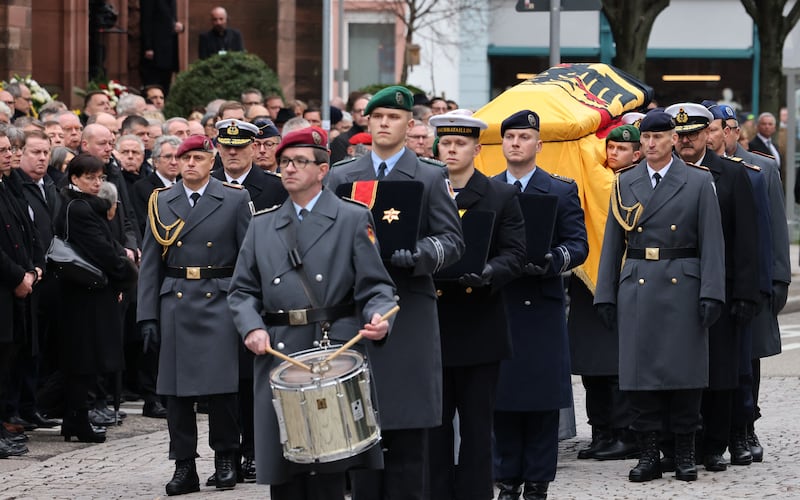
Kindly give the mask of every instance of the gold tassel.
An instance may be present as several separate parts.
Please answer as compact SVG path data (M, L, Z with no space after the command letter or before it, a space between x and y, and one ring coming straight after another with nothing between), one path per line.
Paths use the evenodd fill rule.
M164 259L168 249L177 239L186 222L179 218L173 223L169 225L163 224L159 217L158 206L158 189L152 192L148 201L148 211L152 233L157 242L162 245L163 249L162 254L162 259ZM157 228L159 227L165 230L165 234L163 238ZM174 233L170 236L170 232L174 229Z

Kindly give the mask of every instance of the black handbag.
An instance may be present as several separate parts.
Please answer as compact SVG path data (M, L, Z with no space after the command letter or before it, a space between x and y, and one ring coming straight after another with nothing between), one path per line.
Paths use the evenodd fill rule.
M108 280L104 272L81 256L68 242L69 236L69 207L76 200L72 200L68 205L66 210L65 239L55 235L46 254L47 268L59 278L78 286L90 289L102 288L108 285Z

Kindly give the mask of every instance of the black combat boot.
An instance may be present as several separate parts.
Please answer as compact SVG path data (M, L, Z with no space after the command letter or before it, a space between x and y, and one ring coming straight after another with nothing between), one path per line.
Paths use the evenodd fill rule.
M641 455L637 464L629 473L629 480L633 482L644 482L663 477L662 476L660 465L660 453L658 443L659 434L656 430L637 434L641 451Z
M686 481L693 481L697 479L697 470L695 460L695 445L694 432L683 434L675 433L675 475L676 479Z
M613 442L613 432L608 428L604 427L592 426L592 439L588 447L583 449L579 450L577 457L579 459L586 459L595 458L594 454L599 450L609 445Z
M752 422L748 427L748 431L747 440L750 447L753 462L763 462L763 454L764 450L757 436L754 431L754 425Z
M747 426L742 426L732 429L729 445L729 449L731 457L731 465L750 465L753 461L753 457L747 437Z
M522 490L521 488L522 480L513 479L513 480L496 481L496 486L499 490L497 500L519 500Z
M236 462L235 458L236 454L233 452L227 452L225 453L215 453L215 485L217 489L230 489L234 488L237 482Z
M172 479L166 486L166 493L170 496L186 494L199 491L199 479L196 470L195 459L186 459L184 460L176 460L176 468Z
M532 482L526 481L524 485L523 500L546 500L549 483L549 481L542 481Z

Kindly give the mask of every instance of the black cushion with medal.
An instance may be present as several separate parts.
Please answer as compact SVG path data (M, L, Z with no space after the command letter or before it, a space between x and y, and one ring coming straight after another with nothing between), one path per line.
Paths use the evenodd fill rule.
M558 198L554 195L519 193L519 202L525 221L527 256L528 262L543 266L545 262L544 255L550 251L556 219Z
M421 181L358 181L360 182L341 184L336 189L336 196L357 200L370 206L374 221L376 235L379 243L381 256L384 260L389 260L394 250L407 249L413 252L416 248L420 227L421 208L424 191L424 185ZM375 190L370 189L373 182L377 183ZM354 184L358 185L354 191Z
M495 212L483 210L467 210L461 218L461 222L465 246L465 250L460 260L453 264L440 270L435 276L435 280L456 280L463 275L469 273L481 274L488 258L494 226Z

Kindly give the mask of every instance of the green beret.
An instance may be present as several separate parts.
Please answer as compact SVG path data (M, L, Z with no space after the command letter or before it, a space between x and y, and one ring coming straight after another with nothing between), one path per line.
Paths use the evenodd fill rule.
M364 111L364 115L369 115L373 109L380 107L411 111L414 103L412 93L406 88L402 86L389 86L376 93L368 103Z
M623 125L615 128L607 135L606 142L610 141L619 142L629 142L636 143L640 142L640 131L635 125Z

